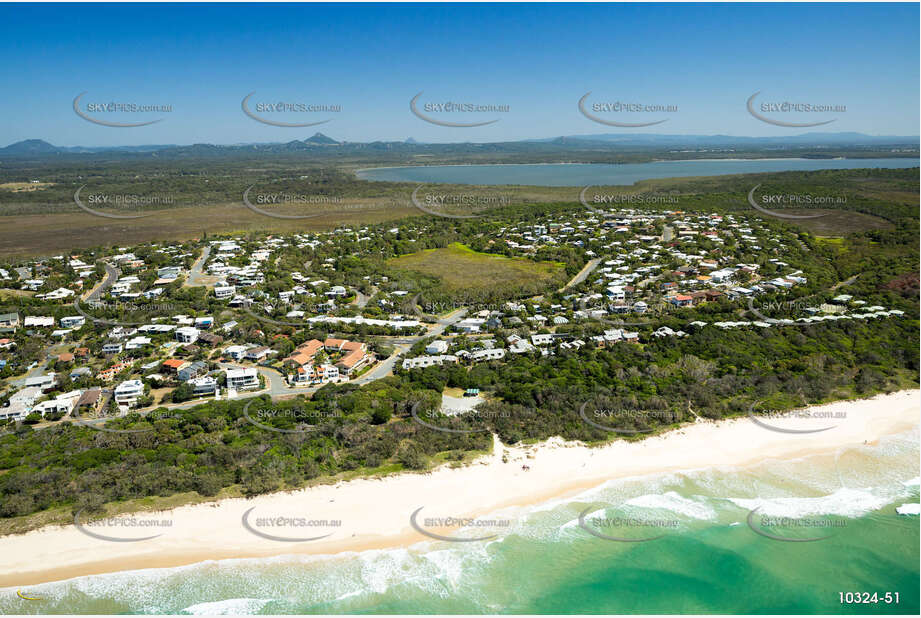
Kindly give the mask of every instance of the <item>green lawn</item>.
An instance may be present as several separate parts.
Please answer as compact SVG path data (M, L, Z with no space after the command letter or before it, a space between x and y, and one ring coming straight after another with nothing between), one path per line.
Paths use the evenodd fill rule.
M396 270L411 271L438 278L443 292L454 295L462 292L471 295L482 293L492 297L514 296L523 289L532 294L559 286L567 280L564 266L558 263L533 261L525 258L514 258L477 252L460 243L453 243L447 247L422 251L388 260L388 266Z

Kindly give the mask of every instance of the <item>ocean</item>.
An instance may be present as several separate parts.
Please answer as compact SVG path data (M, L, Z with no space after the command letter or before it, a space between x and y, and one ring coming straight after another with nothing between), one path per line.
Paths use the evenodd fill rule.
M919 501L919 434L916 430L830 455L813 456L793 461L770 461L748 468L716 468L612 481L571 498L495 513L513 521L512 526L495 539L470 543L431 541L404 548L325 556L283 556L267 559L211 561L184 567L122 572L25 587L22 592L41 601L19 600L15 588L0 589L0 613L142 614L147 613L217 614L588 613L846 613L917 614L919 610L919 516L896 514L896 506ZM877 593L877 603L841 603L859 592Z
M665 178L792 171L811 171L829 169L879 168L906 168L919 166L918 158L818 159L776 158L772 159L708 159L619 164L514 164L492 165L445 165L371 168L357 171L359 179L376 181L488 185L573 186L604 185L630 185L641 180Z

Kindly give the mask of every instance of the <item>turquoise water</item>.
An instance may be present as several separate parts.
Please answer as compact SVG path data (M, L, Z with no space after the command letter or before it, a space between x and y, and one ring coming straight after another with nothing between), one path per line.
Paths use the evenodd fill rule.
M0 589L0 613L310 613L915 613L919 611L919 517L896 515L895 506L919 502L919 439L917 430L871 445L794 461L773 461L748 469L715 469L614 481L570 499L500 512L515 522L511 531L495 540L477 543L429 542L402 549L372 551L328 557L284 556L270 559L218 561L170 569L154 569L80 578L27 588L23 591L44 601L17 600L14 589ZM746 515L757 506L764 516L819 519L835 525L818 533L826 540L799 543L778 541L760 536L746 525ZM840 605L839 591L900 592L900 605ZM578 515L586 509L591 527L610 535L642 539L665 533L654 541L627 543L596 538L578 526ZM600 527L593 524L600 515L669 523L667 527L624 526ZM816 537L815 529L769 528L786 538Z
M809 171L830 169L879 168L906 168L919 166L918 158L830 159L802 159L786 158L749 160L733 159L673 161L622 164L538 164L431 166L376 168L357 171L358 178L367 180L401 182L440 183L488 185L577 186L596 185L629 185L641 180L663 178L790 171Z

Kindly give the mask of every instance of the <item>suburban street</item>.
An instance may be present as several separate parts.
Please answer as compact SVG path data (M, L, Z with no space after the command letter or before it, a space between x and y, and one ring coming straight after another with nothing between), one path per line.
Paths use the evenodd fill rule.
M561 292L573 287L583 282L589 275L593 271L599 266L601 260L600 258L596 258L590 260L568 283L559 290Z
M105 262L101 262L106 272L102 281L93 288L84 300L91 302L98 300L102 293L113 285L120 275L121 273L119 269Z
M206 245L203 249L201 255L194 261L185 284L188 287L197 287L209 285L204 279L207 277L203 272L203 268L211 252L211 245Z

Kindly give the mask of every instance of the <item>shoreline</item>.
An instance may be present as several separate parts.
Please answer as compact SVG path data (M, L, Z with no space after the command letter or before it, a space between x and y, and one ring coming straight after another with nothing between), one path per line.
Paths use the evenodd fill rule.
M526 507L554 500L564 500L611 480L721 467L746 467L773 459L791 460L846 449L918 426L921 390L907 390L863 400L847 400L809 408L811 418L789 417L769 420L773 427L814 431L800 435L769 430L745 417L720 421L700 421L638 442L615 441L594 449L554 438L536 445L513 447L494 442L494 451L461 468L442 466L425 474L402 474L374 479L358 479L285 492L180 507L164 512L138 514L137 519L170 520L158 538L134 542L101 540L80 532L75 526L51 526L19 535L0 537L0 551L5 558L0 568L0 587L26 586L95 574L151 568L178 567L211 560L269 557L290 554L329 556L341 553L400 547L431 540L410 526L410 515L422 506L426 517L474 517L513 507ZM301 517L320 522L341 521L341 526L292 529L261 529L269 535L325 538L306 542L281 542L250 531L260 515L269 520L279 517ZM90 528L86 529L125 538L155 535L162 530L135 528ZM441 534L459 534L432 527ZM248 526L244 518L253 510Z

